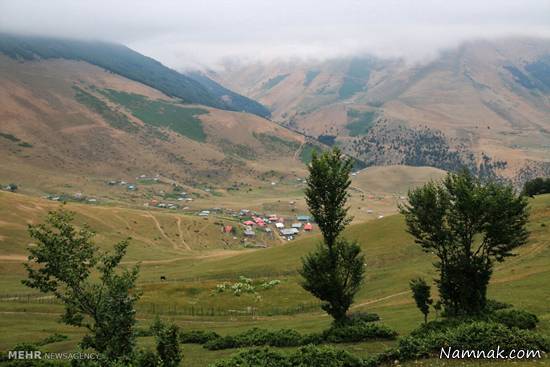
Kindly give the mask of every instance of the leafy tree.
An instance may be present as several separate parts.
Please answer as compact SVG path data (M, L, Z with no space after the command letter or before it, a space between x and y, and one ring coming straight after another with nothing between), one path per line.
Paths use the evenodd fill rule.
M516 194L511 186L494 182L483 183L467 171L463 170L457 174L449 173L442 183L432 182L408 192L408 203L400 208L405 217L408 232L414 236L415 242L421 245L424 251L433 253L439 258L435 265L439 273L438 287L442 303L446 312L451 315L480 313L485 307L487 286L492 273L494 262L503 262L508 256L513 256L512 251L526 243L528 236L526 226L528 219L527 202L525 198Z
M322 308L333 317L337 324L346 321L346 314L362 282L364 274L364 257L358 244L339 237L344 228L351 220L346 205L349 195L347 191L351 181L349 176L352 168L352 160L344 158L338 147L332 150L324 152L319 156L315 153L308 168L310 174L307 180L306 201L313 217L318 224L324 240L316 250L302 259L303 266L300 273L304 279L302 283L303 288L324 302Z
M182 359L182 355L179 340L179 328L173 324L171 325L162 327L157 334L157 351L162 367L177 367Z
M418 308L424 316L424 323L427 323L427 318L430 310L430 306L433 302L431 296L430 287L423 278L417 278L410 281L409 285L411 290L413 294L413 297Z
M550 178L538 177L534 179L526 182L523 189L522 194L532 197L535 195L550 193Z
M87 226L77 230L72 223L74 215L62 209L48 214L45 224L29 226L29 234L36 242L36 246L30 248L29 262L25 264L29 277L22 282L27 286L45 293L51 293L65 304L65 312L61 319L67 324L87 328L89 332L82 341L82 347L93 348L104 356L107 361L122 360L132 355L135 339L133 328L136 322L134 306L140 295L134 290L138 274L138 267L127 270L117 271L120 263L126 252L128 241L123 241L115 245L114 253L100 253L92 241L94 234Z

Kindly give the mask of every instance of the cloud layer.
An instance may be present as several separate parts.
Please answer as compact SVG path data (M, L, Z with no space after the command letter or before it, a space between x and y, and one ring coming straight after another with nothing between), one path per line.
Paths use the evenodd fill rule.
M123 43L172 67L179 68L200 65L214 67L227 59L264 60L293 57L310 58L322 58L369 52L384 57L404 57L415 61L432 56L442 48L451 47L467 39L515 36L550 37L550 0L465 0L459 1L439 0L387 0L383 1L337 0L325 1L315 0L185 0L181 1L171 0L88 0L0 0L0 31L80 38L106 40Z

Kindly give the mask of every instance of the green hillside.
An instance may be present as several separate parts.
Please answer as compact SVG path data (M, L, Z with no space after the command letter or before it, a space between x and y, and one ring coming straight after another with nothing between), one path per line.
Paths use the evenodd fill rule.
M12 58L23 60L52 59L64 59L85 61L132 80L142 83L158 90L169 96L179 98L188 103L200 104L222 109L249 112L267 118L270 114L264 106L246 97L237 94L222 87L213 81L191 78L167 67L152 58L145 56L123 45L97 41L87 41L4 34L0 34L0 52Z
M137 308L140 327L148 325L157 313L164 320L173 320L185 330L213 330L223 335L234 334L255 326L269 329L292 328L302 332L318 331L327 327L331 321L316 305L316 300L299 286L300 279L296 272L300 265L300 258L315 247L319 237L312 236L267 249L234 251L216 248L216 231L207 232L212 243L200 252L187 252L169 243L178 241L175 215L152 213L159 223L157 228L147 211L105 207L87 207L70 204L68 209L79 211L79 223L86 221L99 233L98 240L102 247L107 247L130 232L134 233L128 261L142 260L139 285L144 295ZM358 240L366 256L366 279L352 309L378 313L385 324L405 335L420 324L422 316L416 308L408 290L408 280L420 275L430 279L435 276L432 264L434 257L421 251L406 232L402 217L397 215L365 223L350 226L346 233L349 238ZM67 340L47 345L45 349L53 351L71 350L82 336L82 331L56 322L62 309L60 305L47 299L38 298L19 284L24 275L20 259L9 254L21 254L26 241L24 221L40 222L49 208L43 202L20 195L1 194L2 224L0 231L0 243L3 249L0 264L0 272L4 291L0 295L0 312L9 313L10 318L0 318L0 326L5 332L0 337L0 349L4 350L21 341L36 342L56 332L68 335ZM540 317L539 332L550 336L550 288L545 286L550 280L550 194L531 199L530 241L518 251L518 255L497 266L489 290L489 297L535 313ZM282 281L278 286L259 292L260 300L248 293L237 297L229 293L218 294L214 292L218 284L237 281L240 274L252 278L254 284L275 279ZM198 345L184 344L184 365L206 366L216 360L234 354L238 350L208 351ZM377 340L369 342L336 346L361 356L367 356L395 345L394 341ZM181 217L183 228L191 226L190 237L185 236L185 241L192 241L194 228L200 229L202 219L191 223L192 218ZM152 345L152 338L139 338L140 345ZM420 365L437 365L437 361L429 360ZM120 230L126 222L130 229ZM168 281L160 281L159 276L165 276Z

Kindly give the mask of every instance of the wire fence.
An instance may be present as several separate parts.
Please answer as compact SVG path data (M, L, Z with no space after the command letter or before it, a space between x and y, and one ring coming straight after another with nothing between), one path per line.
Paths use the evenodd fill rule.
M316 302L310 302L284 307L248 307L240 309L232 309L220 307L196 306L190 306L172 303L137 303L136 308L137 312L145 314L175 316L179 315L184 316L212 317L221 316L225 317L242 316L268 316L291 315L313 312L320 309L320 304ZM63 302L51 295L37 294L0 294L0 303L27 304L63 305Z

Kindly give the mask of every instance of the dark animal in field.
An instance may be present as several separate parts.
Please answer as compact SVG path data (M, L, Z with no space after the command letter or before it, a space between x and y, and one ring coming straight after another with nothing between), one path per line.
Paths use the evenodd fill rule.
M160 276L160 280L163 281L167 280L166 279L166 276Z

